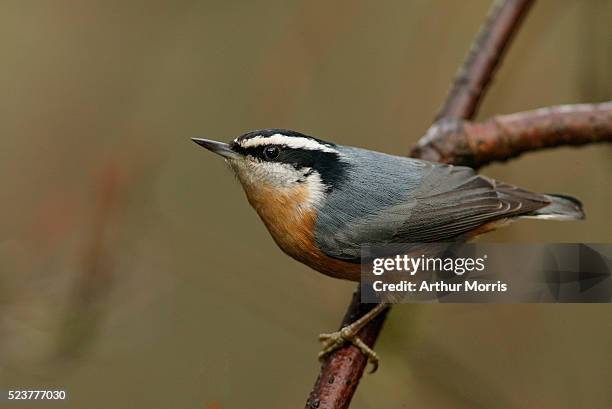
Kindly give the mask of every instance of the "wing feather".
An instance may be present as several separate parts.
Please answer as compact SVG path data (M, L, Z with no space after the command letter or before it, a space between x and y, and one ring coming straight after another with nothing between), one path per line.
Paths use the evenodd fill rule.
M345 206L335 202L327 211L327 217L320 229L317 242L322 251L329 256L351 262L360 262L360 247L365 244L436 242L453 240L492 221L514 217L542 208L551 202L543 195L529 192L511 185L498 182L477 174L470 168L428 163L419 161L419 181L412 184L412 189L390 193L394 186L382 181L377 190L361 192L363 183L355 188L352 194L357 199ZM360 194L374 196L365 204L361 204L365 200L359 200ZM378 203L385 203L373 209L363 208L367 206L374 207Z

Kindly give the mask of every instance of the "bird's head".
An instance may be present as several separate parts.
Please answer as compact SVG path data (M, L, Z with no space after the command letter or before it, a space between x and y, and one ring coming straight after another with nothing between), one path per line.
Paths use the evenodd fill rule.
M194 142L223 157L236 174L248 195L256 195L262 192L283 195L298 191L305 193L304 198L307 202L300 205L315 205L322 202L327 194L341 183L347 165L336 145L322 140L293 131L278 129L267 129L246 133L233 140L229 144L205 139L193 138Z

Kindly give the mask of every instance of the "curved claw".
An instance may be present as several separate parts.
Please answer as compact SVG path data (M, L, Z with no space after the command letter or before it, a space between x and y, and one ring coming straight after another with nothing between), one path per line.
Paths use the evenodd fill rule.
M379 365L378 360L374 361L369 361L372 365L371 369L367 372L370 374L372 374L376 372L377 370Z
M372 367L368 373L372 374L378 369L379 363L379 359L378 355L359 338L355 337L353 341L353 345L359 349L363 355L367 357L368 361L372 366Z
M323 361L332 353L341 347L347 342L350 343L360 350L361 353L368 359L368 363L372 364L372 367L368 373L374 373L378 369L379 363L379 359L376 353L359 338L356 335L350 326L343 328L339 331L333 333L321 334L319 336L319 341L323 343L323 349L319 352L318 357L319 361Z

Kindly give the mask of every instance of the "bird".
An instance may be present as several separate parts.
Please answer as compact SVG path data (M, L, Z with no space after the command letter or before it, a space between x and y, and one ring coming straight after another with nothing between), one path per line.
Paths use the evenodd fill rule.
M201 138L191 138L195 143L222 157L236 175L250 204L254 208L276 243L287 255L321 273L339 279L359 281L361 273L361 247L370 244L423 243L471 240L482 234L520 219L579 220L585 217L580 200L567 195L536 193L483 176L470 167L436 163L418 159L391 155L361 148L337 144L295 131L273 128L247 132L227 143ZM365 315L339 331L319 335L323 347L318 358L322 360L347 342L359 348L376 371L379 359L376 353L357 337L359 330L389 305L382 302Z

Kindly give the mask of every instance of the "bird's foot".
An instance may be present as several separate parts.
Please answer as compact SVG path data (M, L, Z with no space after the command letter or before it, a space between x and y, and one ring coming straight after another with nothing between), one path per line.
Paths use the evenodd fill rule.
M319 352L318 357L320 361L324 360L331 354L348 342L358 348L363 355L367 357L368 361L372 366L370 373L373 373L377 370L379 361L378 355L357 336L358 329L349 324L339 331L331 333L319 334L319 341L323 344L323 349Z

